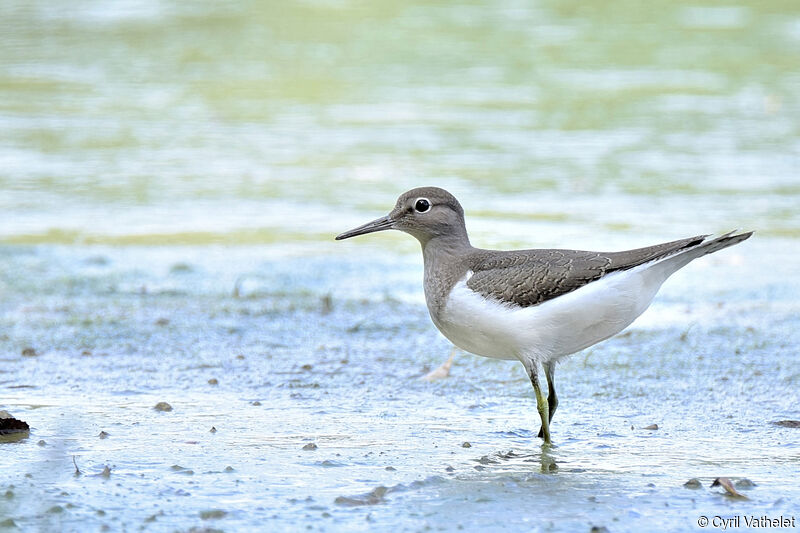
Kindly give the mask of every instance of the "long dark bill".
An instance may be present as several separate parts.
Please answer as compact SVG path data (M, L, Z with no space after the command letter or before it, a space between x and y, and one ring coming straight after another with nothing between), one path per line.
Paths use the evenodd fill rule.
M345 232L344 232L334 238L337 240L341 240L360 235L386 230L391 229L394 221L387 215Z

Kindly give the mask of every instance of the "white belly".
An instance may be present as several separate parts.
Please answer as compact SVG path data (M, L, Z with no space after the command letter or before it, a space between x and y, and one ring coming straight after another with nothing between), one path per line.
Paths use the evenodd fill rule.
M645 311L663 282L675 270L659 268L657 263L642 265L630 270L613 273L571 292L535 306L524 308L487 299L468 288L466 284L471 272L455 285L438 317L433 317L434 322L441 332L456 346L477 355L501 359L525 359L540 362L552 361L576 352L619 333Z

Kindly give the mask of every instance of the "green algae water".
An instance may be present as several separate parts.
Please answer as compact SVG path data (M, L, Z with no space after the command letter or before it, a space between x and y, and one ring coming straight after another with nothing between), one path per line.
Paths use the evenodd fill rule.
M800 6L795 2L743 3L637 2L447 2L324 0L296 2L12 2L4 2L0 39L0 408L31 424L29 437L0 443L0 530L43 531L373 531L474 530L503 531L699 531L736 517L800 518L800 429L775 422L800 419L800 33ZM457 353L449 377L428 383L421 378L446 360L451 346L434 328L425 309L419 246L409 235L387 233L336 243L333 235L388 212L399 193L418 185L444 186L462 200L473 244L486 248L551 247L615 250L740 227L757 231L753 239L696 261L667 281L652 306L627 332L569 358L555 372L561 404L552 424L554 448L541 449L533 393L521 365ZM710 482L728 476L746 498L731 497Z

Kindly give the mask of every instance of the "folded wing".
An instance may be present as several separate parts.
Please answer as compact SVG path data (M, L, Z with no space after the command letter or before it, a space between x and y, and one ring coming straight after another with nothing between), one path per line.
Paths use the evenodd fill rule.
M703 235L642 248L619 252L598 252L552 249L539 249L512 251L483 255L479 252L472 258L470 270L474 273L466 283L469 288L485 297L521 307L533 306L575 290L612 272L629 269L646 263L664 258L701 245L706 241L707 236ZM727 235L708 242L714 242L729 237Z

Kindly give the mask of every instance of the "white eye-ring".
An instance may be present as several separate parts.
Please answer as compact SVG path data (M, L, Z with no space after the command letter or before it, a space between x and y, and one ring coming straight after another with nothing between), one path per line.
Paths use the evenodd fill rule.
M431 209L431 202L426 198L418 198L414 204L414 209L419 213L425 213Z

